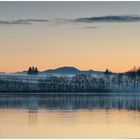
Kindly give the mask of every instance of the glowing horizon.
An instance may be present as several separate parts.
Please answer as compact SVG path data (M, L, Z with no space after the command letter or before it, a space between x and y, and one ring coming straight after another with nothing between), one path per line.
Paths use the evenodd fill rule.
M134 66L138 67L139 65L140 40L139 39L140 33L139 29L140 25L140 2L11 2L0 2L0 51L0 72L15 72L27 70L29 66L37 66L40 71L66 66L72 66L82 70L93 70L104 71L108 69L114 72L122 72L130 70Z

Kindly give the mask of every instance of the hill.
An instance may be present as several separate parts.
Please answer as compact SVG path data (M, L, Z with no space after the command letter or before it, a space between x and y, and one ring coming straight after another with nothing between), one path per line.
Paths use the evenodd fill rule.
M41 72L43 74L56 74L63 75L61 74L68 75L83 74L91 74L100 75L104 73L105 72L100 71L88 70L86 71L80 70L74 67L70 67L66 66L64 67L58 67L60 68L46 70Z

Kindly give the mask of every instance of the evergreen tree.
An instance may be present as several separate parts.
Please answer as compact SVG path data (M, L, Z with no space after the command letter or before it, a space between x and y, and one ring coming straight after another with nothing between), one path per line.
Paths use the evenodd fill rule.
M30 66L27 73L30 74L31 74L32 68Z
M27 73L30 74L38 74L38 70L37 67L32 66L31 68L30 66Z

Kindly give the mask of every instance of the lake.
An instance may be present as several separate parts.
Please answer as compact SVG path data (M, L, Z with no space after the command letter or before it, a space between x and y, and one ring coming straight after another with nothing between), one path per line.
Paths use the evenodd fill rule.
M0 95L0 138L140 138L140 96L136 95L132 96L103 96L81 95L41 95L43 96L35 95L31 95L25 96L19 95Z

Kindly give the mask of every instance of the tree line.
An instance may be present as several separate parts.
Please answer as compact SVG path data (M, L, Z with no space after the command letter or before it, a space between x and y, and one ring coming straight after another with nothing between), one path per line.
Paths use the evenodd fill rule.
M111 92L116 91L114 92L125 91L133 91L135 90L140 91L140 68L135 68L135 66L132 70L122 73L112 73L109 69L105 70L104 74L100 75L82 74L78 74L74 76L59 76L51 75L47 76L44 78L39 78L34 82L29 81L31 80L25 80L21 78L15 77L9 78L11 77L3 78L5 79L0 78L0 91L7 92L55 92Z

